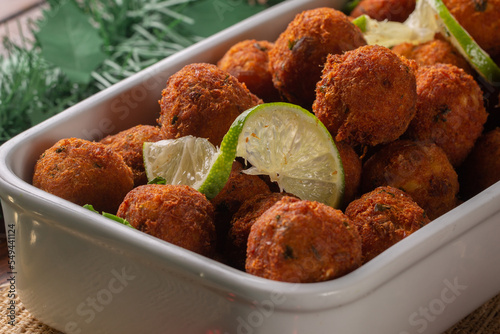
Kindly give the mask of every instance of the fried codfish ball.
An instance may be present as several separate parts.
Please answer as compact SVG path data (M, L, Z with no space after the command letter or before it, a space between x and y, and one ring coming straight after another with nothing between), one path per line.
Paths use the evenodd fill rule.
M262 100L250 92L244 84L239 82L236 78L212 64L200 63L195 63L186 66L170 77L165 88L162 92L162 97L159 102L161 107L160 116L157 121L166 138L171 139L189 135L206 138L216 146L220 145L223 137L229 129L232 123L237 116L248 108L261 104Z
M214 254L216 239L214 223L214 208L204 195L190 187L182 185L171 185L147 184L135 188L126 195L117 212L117 216L127 220L136 229L158 238L202 255L210 257Z
M487 53L494 58L500 57L500 36L498 32L500 28L500 0L477 1L463 0L443 0L443 2L455 18L460 24Z
M455 47L441 37L438 37L433 40L415 45L408 42L394 46L391 50L396 53L409 59L415 60L419 66L432 65L439 63L450 64L463 69L467 73L472 74L473 70L467 60L459 53Z
M246 271L251 274L273 280L300 283L318 282L334 279L350 272L361 265L361 238L349 218L340 211L318 202L302 200L298 201L289 197L285 197L262 214L254 223L249 234L247 248Z
M250 175L243 172L244 168L243 164L235 160L228 180L222 189L214 198L210 200L215 209L215 222L218 235L221 240L226 237L229 229L229 224L233 216L239 209L242 204L247 200L259 194L270 194L271 190L266 182L256 175Z
M345 211L345 213L351 220L361 236L362 244L363 262L365 263L372 259L390 247L424 226L430 222L424 210L406 193L396 188L388 186L383 186L363 195L349 204Z
M143 154L143 146L144 142L155 142L164 139L163 135L158 126L144 125L138 125L120 132L116 134L107 136L100 141L122 156L125 162L132 170L134 178L134 187L145 184L148 182L144 167Z
M477 141L471 152L464 162L460 169L459 176L461 187L461 191L464 195L464 197L469 198L477 194L500 180L500 128L496 128L483 134Z
M359 156L356 152L353 147L343 142L337 142L336 145L340 155L344 172L345 186L343 198L344 207L355 198L358 193L360 186L361 182L362 168L362 162Z
M384 146L370 157L363 165L361 192L366 193L380 186L390 186L400 189L410 195L415 202L426 211L428 217L432 220L452 209L457 205L457 196L459 189L458 176L443 150L434 143L426 142L416 142L408 140L398 140Z
M110 213L115 213L126 194L133 188L133 174L120 155L101 143L93 142L77 138L68 138L60 140L42 154L36 163L34 170L33 181L34 186L55 195L79 205L91 204L96 210Z
M265 194L258 194L243 203L238 211L234 215L231 221L227 239L228 242L227 249L231 264L236 268L244 270L245 266L247 247L248 238L252 226L259 217L276 203L285 197L289 197L293 198L297 201L299 200L296 196L286 193L267 193ZM294 199L289 199L290 203Z
M300 105L309 110L315 98L315 86L321 77L321 69L326 60L328 54L339 54L366 44L363 34L359 28L350 22L349 18L343 13L331 8L316 8L318 9L307 10L297 15L275 42L274 46L269 53L270 70L273 76L274 85L287 101Z
M354 18L362 15L366 15L378 21L382 21L386 20L400 22L404 22L414 10L416 5L416 0L361 0L351 13L350 16Z
M244 83L251 92L260 98L265 102L275 102L281 100L280 94L274 86L271 73L269 70L269 59L268 52L273 48L274 43L264 40L259 40L252 39L239 42L232 46L217 63L218 67L234 76L239 81Z
M408 138L419 141L433 141L443 149L451 163L455 167L459 166L469 153L477 139L481 134L488 115L484 107L483 94L479 86L472 76L455 66L446 64L437 64L430 66L420 66L417 72L417 111L415 117L410 124L406 134Z
M337 142L344 141L354 146L373 146L393 141L399 138L406 130L415 114L415 106L417 97L415 73L416 64L412 61L397 55L387 48L376 45L369 45L338 55L329 55L322 76L316 87L316 99L313 105L313 112L327 128Z

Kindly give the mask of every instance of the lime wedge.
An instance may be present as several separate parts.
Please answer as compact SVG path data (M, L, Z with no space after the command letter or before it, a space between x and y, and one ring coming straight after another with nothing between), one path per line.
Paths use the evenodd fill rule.
M268 175L272 181L276 181L282 190L293 194L302 199L317 201L337 208L341 202L344 190L344 174L339 154L331 135L322 123L310 112L296 105L278 102L262 104L245 111L235 120L221 143L220 152L205 180L199 190L210 198L214 197L222 189L230 174L232 163L237 156L243 158L252 165L245 173L257 175Z
M441 0L427 0L440 17L440 24L442 29L442 33L469 62L482 77L491 83L498 82L500 79L500 69L496 63L491 58L474 40L470 35L456 20Z
M390 48L398 44L406 42L417 44L423 43L432 40L436 33L440 33L447 38L479 74L490 83L497 82L500 80L500 69L486 52L482 49L459 23L455 19L441 0L417 0L415 10L404 23L388 21L377 21L364 15L353 20L353 23L360 27L364 33L364 37L368 44L376 44Z
M149 181L159 177L163 178L167 184L181 184L190 186L198 190L205 180L211 168L219 153L215 146L206 139L192 136L187 136L174 139L163 140L156 142L145 142L143 145L143 157L146 174Z

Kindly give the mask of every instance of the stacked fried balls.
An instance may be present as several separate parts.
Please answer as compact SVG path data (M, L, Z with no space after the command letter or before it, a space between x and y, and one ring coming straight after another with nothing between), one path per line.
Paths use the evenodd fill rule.
M367 44L360 29L351 22L355 15L367 14L375 18L404 21L416 4L410 0L362 0L351 16L331 8L319 8L299 13L275 41L249 39L235 43L215 64L201 63L188 64L170 77L161 93L157 124L137 125L97 140L70 138L58 141L41 155L34 169L32 185L78 205L92 204L97 210L113 213L126 220L139 231L263 278L288 282L307 283L331 280L349 273L427 225L441 223L441 217L464 201L500 180L500 134L497 117L490 117L498 108L498 94L483 82L456 49L441 36L420 45L403 44L390 48ZM157 184L147 184L142 158L142 143L191 135L206 138L217 147L238 115L259 103L283 101L300 105L316 115L329 131L339 150L345 174L344 199L340 207L334 208L285 193L266 177L246 174L249 165L244 161L235 160L229 181L217 197L210 199L188 186ZM470 14L472 2L445 0L450 9L478 41L497 58L499 52L498 33L478 33L471 16L485 18L494 32L499 22L500 3L490 0L479 13Z

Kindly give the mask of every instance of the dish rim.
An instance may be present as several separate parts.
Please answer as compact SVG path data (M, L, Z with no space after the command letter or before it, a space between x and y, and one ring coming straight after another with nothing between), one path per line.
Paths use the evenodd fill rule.
M500 199L500 183L495 184L432 222L390 248L366 264L346 275L329 281L314 283L290 283L274 281L254 276L217 261L197 254L130 228L89 211L84 208L38 189L14 173L14 164L18 162L13 159L16 150L66 122L70 122L72 118L107 100L115 98L144 81L149 76L159 72L166 73L174 71L182 65L186 56L199 57L212 47L213 42L222 39L227 44L237 36L248 20L244 20L228 29L205 39L90 97L14 137L0 147L0 196L3 202L8 202L25 210L31 209L33 215L65 217L73 217L65 226L73 227L77 232L100 232L99 237L112 237L117 243L134 247L150 253L156 258L166 258L190 275L200 278L201 284L215 286L220 293L237 292L240 297L249 301L269 299L269 293L277 293L288 297L278 308L284 310L297 310L297 300L310 311L337 307L343 304L351 303L370 293L416 263L428 257L436 250L443 247L479 224L497 211L494 199ZM286 11L293 10L288 7L293 2L297 8L301 6L302 0L291 0L277 5L253 17L253 24L258 25L275 15L287 3Z

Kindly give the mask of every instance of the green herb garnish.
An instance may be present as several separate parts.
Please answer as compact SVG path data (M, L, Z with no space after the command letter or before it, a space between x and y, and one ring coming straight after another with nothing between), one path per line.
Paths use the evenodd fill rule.
M166 183L166 179L160 176L159 176L149 181L148 180L148 184L156 184L165 185Z
M384 204L380 203L376 203L374 206L374 211L377 212L384 212L391 209L391 206Z
M102 216L107 217L105 218L111 219L120 223L124 225L129 227L134 228L127 220L110 213L102 212ZM99 213L91 204L87 204L83 206L83 207L91 211L99 214Z

